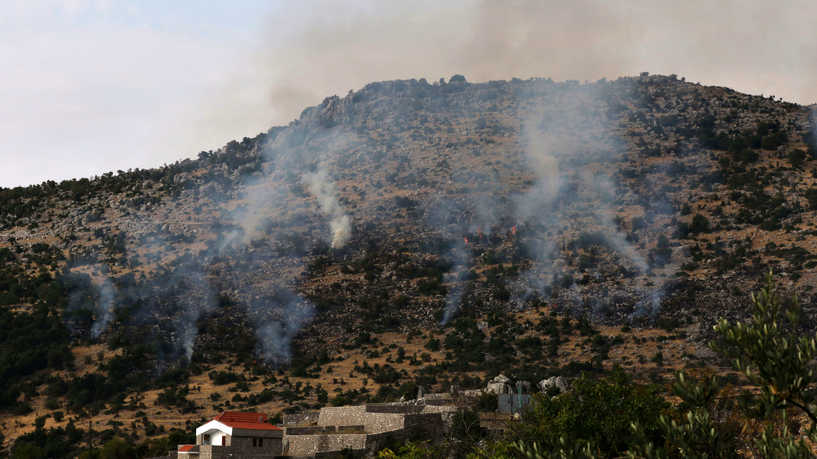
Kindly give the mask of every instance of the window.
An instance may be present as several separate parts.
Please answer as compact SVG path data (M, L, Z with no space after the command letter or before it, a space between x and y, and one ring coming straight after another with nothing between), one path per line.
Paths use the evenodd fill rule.
M255 447L263 447L263 438L257 438L253 437L252 440L252 446Z

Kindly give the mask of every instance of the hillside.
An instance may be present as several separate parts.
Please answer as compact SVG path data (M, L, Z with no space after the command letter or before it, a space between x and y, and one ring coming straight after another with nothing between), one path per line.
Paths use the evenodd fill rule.
M334 402L398 398L422 385L475 387L500 372L528 379L609 368L616 362L657 380L679 366L718 365L704 347L716 318L742 316L751 290L772 269L788 292L798 293L812 323L817 260L817 145L814 116L808 107L686 82L676 76L643 76L589 83L529 79L472 84L459 75L433 84L414 80L375 83L307 109L293 123L162 168L111 172L100 177L0 190L0 377L7 382L0 397L0 423L11 433L3 446L41 422L50 427L90 419L98 442L116 433L142 439L168 433L160 428L183 427L228 406L253 407L273 412Z

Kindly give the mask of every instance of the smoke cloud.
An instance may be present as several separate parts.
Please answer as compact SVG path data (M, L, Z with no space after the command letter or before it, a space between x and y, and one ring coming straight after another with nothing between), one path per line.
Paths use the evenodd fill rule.
M99 280L92 280L88 275L72 274L64 278L70 292L68 299L67 310L74 315L79 314L83 311L87 311L90 322L90 335L92 339L98 339L108 326L114 317L116 288L107 276Z
M519 104L527 108L521 112L522 124L518 140L527 170L533 177L532 183L525 191L510 196L510 201L499 198L501 190L483 190L485 194L465 197L465 202L437 204L430 213L429 224L447 234L467 236L475 232L489 232L496 226L507 231L511 224L519 224L522 247L533 262L509 287L512 297L520 305L532 297L547 298L558 289L558 299L578 306L587 304L588 298L599 298L575 282L576 274L573 257L609 249L611 262L638 279L633 290L615 293L619 298L629 298L633 307L630 319L652 318L659 313L663 293L661 277L653 273L645 256L629 239L623 229L616 208L623 203L639 204L648 211L647 220L654 221L651 212L672 209L668 202L654 202L655 196L637 196L632 190L620 188L613 177L621 163L627 159L628 144L619 135L621 128L617 119L608 114L607 105L621 87L607 82L585 85L541 81L530 85L530 91L519 91L517 95ZM442 256L453 264L447 275L448 280L472 263L466 242L458 242ZM449 322L460 310L464 283L460 282L448 291L442 324ZM593 313L603 314L608 305L590 304ZM598 277L604 275L596 269L590 269L586 275ZM661 220L657 220L659 232L668 229Z
M817 62L801 57L817 55L817 42L810 33L810 18L817 16L817 5L805 0L781 5L758 1L692 2L637 1L624 3L584 0L569 3L531 0L504 2L475 0L450 3L423 1L408 4L366 1L352 4L316 1L308 9L289 11L286 16L270 16L269 43L281 43L285 46L266 46L258 62L275 63L261 71L273 85L266 91L277 113L294 116L306 105L314 104L327 94L341 94L372 81L424 77L431 79L464 73L472 82L515 78L550 77L556 80L590 80L637 74L642 71L682 75L693 81L728 86L749 93L773 94L806 104L817 100L817 91L812 83L817 72ZM331 68L332 72L321 72L319 68ZM788 43L784 50L777 43Z
M449 280L453 282L453 287L451 287L447 295L445 308L443 314L441 325L446 325L455 315L459 310L465 287L465 282L461 280L463 270L467 270L470 266L472 262L469 250L464 240L458 240L450 250L447 257L452 263L452 267L447 274Z
M593 171L588 168L589 164L613 165L623 160L627 145L616 135L617 122L603 114L603 101L613 91L607 82L593 85L573 88L563 84L557 92L561 96L551 96L559 102L540 101L524 123L522 138L526 160L537 180L529 191L519 196L516 201L517 218L526 225L541 228L546 235L552 235L550 240L539 241L528 247L529 254L535 262L533 267L519 279L513 290L520 301L532 294L541 295L549 291L565 265L563 249L567 246L565 238L569 238L581 245L604 243L638 275L649 276L649 267L645 258L626 238L614 221L616 200L626 192L616 186L607 172L601 170ZM647 304L654 311L660 307L660 290L647 288L641 294L649 299L638 301L637 309L643 309ZM581 299L581 287L573 283L564 294L565 298ZM601 132L601 136L592 138L584 132ZM561 239L561 244L555 243L555 239Z
M351 236L351 222L349 217L346 213L338 198L336 186L329 176L327 169L323 168L317 172L304 174L303 179L307 184L309 191L318 201L321 211L329 218L329 222L331 233L331 244L332 248L341 248L348 242Z
M82 14L81 27L37 2L18 2L0 18L0 42L15 44L0 49L2 60L16 64L0 77L5 104L0 109L0 132L4 139L0 182L5 186L102 173L107 170L154 166L266 130L272 124L284 125L329 94L342 94L373 81L425 77L430 80L462 73L472 81L535 77L592 81L646 71L685 76L687 80L731 87L746 93L774 95L805 104L816 102L817 42L813 35L813 18L817 17L817 2L806 0L775 2L756 0L692 1L640 0L621 2L582 0L567 2L520 0L501 2L483 0L391 2L368 0L341 2L320 0L278 7L276 2L242 3L226 6L197 4L195 8L166 8L163 3L108 4L104 12ZM117 107L117 116L110 116L111 106ZM62 77L53 79L55 66ZM111 148L123 153L110 156Z
M91 334L92 338L97 339L100 335L107 327L113 317L114 311L114 300L115 292L113 284L109 279L105 279L99 287L98 296L98 300L94 303L95 307L95 319L91 329Z
M315 309L313 305L290 290L285 289L279 291L275 298L265 298L261 301L251 302L248 312L249 319L256 325L255 332L259 342L259 352L265 361L277 366L289 363L291 359L291 342L300 330L311 321L315 313Z

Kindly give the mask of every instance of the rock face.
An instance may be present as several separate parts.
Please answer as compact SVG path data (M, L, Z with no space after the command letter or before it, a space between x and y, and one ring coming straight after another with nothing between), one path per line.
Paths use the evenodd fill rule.
M542 392L549 393L553 391L558 391L558 393L563 393L568 391L570 387L570 382L567 378L560 376L555 376L541 380L538 384L538 387Z
M486 386L486 392L498 395L503 394L508 394L513 392L512 387L510 383L511 379L501 374L492 379Z

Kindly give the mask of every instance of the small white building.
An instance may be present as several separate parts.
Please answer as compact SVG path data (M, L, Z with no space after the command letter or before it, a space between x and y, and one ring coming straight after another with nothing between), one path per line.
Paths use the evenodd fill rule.
M268 418L264 414L249 412L225 412L196 429L196 445L179 445L176 455L177 459L217 459L226 458L271 459L281 455L283 430L278 427L267 422Z

